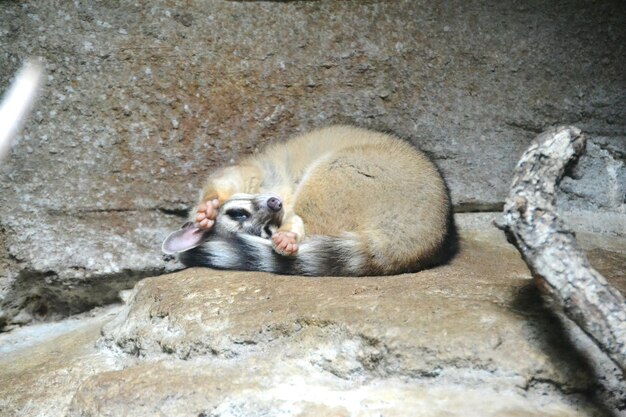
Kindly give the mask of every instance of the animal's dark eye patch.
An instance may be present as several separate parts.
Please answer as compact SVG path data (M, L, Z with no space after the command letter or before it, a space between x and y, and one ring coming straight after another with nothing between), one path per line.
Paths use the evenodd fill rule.
M238 221L243 221L249 218L251 214L247 210L240 208L234 208L226 211L225 214L231 218L232 219Z

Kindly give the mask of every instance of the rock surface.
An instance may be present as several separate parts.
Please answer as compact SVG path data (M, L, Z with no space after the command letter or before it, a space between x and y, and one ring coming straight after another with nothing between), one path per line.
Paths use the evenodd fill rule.
M427 416L625 416L626 386L616 367L583 335L544 306L519 255L497 230L463 230L461 252L450 264L422 272L389 277L349 278L311 278L193 269L140 281L117 316L99 316L80 328L34 347L6 352L0 359L0 414L16 416L138 416L151 415L184 416ZM581 238L595 265L622 291L626 291L624 239L591 236ZM100 337L97 331L105 321Z
M301 131L332 123L349 123L395 133L425 150L436 160L449 182L455 207L460 211L497 210L501 206L515 162L534 135L551 124L575 124L591 138L577 178L563 181L563 208L613 213L611 233L624 233L626 82L622 69L626 58L626 32L623 2L469 2L455 3L423 1L371 2L302 1L288 2L214 1L210 2L156 1L145 4L123 0L112 2L55 2L32 1L0 2L0 89L4 89L25 57L43 56L48 78L40 101L9 158L0 165L0 323L21 324L34 318L51 319L112 301L118 289L131 287L139 278L175 269L176 265L156 252L162 238L180 223L185 209L195 200L195 190L209 170Z

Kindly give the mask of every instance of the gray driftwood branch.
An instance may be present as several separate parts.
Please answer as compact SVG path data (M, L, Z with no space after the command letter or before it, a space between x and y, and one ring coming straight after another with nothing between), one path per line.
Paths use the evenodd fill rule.
M605 278L590 265L587 258L578 245L574 233L567 228L555 211L555 199L556 189L567 167L584 152L586 139L577 127L559 127L550 129L539 135L523 155L515 169L511 190L504 207L504 223L496 225L504 230L510 242L517 247L541 290L549 294L563 309L566 315L579 326L626 372L626 304L623 296L607 282Z

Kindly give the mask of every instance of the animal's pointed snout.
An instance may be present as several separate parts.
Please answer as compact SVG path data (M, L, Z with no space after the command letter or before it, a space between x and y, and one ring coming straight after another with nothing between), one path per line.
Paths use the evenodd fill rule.
M282 208L282 202L279 198L275 197L270 197L267 201L267 205L272 211L277 212L281 210Z

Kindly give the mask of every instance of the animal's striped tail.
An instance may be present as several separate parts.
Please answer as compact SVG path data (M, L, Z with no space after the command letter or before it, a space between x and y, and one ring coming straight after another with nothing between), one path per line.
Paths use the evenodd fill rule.
M179 259L187 266L203 266L221 269L260 271L290 275L321 276L355 276L367 274L366 258L357 237L352 234L347 233L339 237L319 236L312 236L300 243L298 252L292 256L279 255L274 251L270 240L251 235L235 235L226 238L219 236L211 238L199 246L179 254Z

